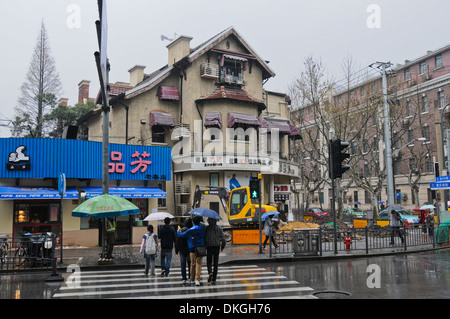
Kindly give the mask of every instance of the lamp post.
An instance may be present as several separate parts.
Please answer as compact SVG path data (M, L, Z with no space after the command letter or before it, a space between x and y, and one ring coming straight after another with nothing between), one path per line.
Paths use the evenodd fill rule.
M416 140L421 142L425 142L427 139L424 137L419 137L421 138L416 138L410 141L406 144L401 147L402 148L397 149L392 152L392 156L395 156L402 150L406 147L408 147L412 145ZM393 168L392 166L393 178L393 185L394 193L396 188L395 183L395 173Z

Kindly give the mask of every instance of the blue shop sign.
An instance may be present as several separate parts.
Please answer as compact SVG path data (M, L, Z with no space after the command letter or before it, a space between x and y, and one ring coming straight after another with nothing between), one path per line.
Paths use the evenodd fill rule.
M16 138L0 138L0 178L32 178L36 179L51 178L58 178L63 171L66 178L89 179L102 179L102 143L79 140L52 139ZM109 159L108 166L110 180L171 180L171 147L109 144Z

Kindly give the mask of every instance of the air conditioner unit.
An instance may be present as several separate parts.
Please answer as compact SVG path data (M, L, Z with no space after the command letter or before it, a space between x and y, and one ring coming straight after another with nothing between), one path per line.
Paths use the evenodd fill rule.
M208 63L202 63L201 66L200 74L202 78L206 78L217 79L219 76L219 66L214 64Z

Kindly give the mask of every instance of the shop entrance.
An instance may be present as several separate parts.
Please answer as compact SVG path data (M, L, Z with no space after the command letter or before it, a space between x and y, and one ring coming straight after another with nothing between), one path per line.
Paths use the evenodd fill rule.
M132 242L132 229L131 225L132 221L131 220L132 216L120 216L116 218L116 245L122 245L131 244ZM98 243L100 247L101 245L102 234L103 228L100 226L102 225L99 221L98 226L99 224L99 234Z

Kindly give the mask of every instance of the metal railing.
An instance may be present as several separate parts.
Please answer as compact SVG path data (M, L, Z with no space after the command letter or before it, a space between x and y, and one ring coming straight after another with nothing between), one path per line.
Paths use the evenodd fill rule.
M28 270L55 270L56 266L55 254L56 240L56 235L52 233L44 233L42 234L30 234L22 236L10 237L0 237L0 274L6 272L14 272Z
M419 224L414 226L390 227L373 226L362 228L352 228L347 230L331 229L296 229L284 231L277 231L272 233L277 247L270 246L270 256L283 254L302 255L323 255L323 253L332 252L337 253L342 252L361 251L367 254L372 251L380 249L399 248L406 251L408 247L423 246L429 245L435 247L434 225Z

